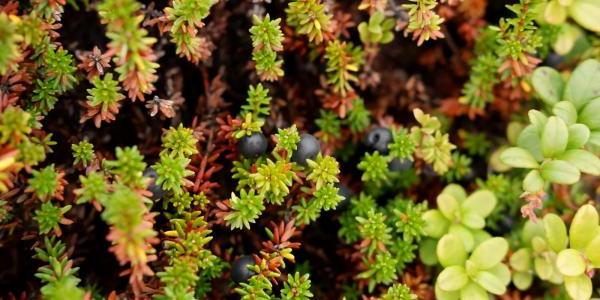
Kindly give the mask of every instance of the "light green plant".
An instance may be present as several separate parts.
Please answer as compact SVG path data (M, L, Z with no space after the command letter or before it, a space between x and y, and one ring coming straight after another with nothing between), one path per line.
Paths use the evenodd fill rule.
M385 44L389 43L393 40L394 36L393 29L395 25L394 19L390 18L386 19L384 13L379 10L371 15L368 22L361 22L358 27L360 38L363 43L376 43Z

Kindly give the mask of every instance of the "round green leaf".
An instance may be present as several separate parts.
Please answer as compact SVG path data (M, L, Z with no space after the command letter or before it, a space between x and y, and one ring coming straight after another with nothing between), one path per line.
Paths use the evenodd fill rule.
M440 288L438 284L436 284L435 287L435 293L436 299L441 300L457 300L461 299L460 296L460 291L445 291Z
M552 46L556 53L562 55L567 55L571 51L578 40L582 37L583 33L580 27L573 25L569 23L563 23L560 28L554 42Z
M533 280L533 276L531 273L525 272L514 272L512 275L512 281L516 288L522 291L529 289L531 285Z
M451 221L455 220L459 211L459 204L457 200L452 196L448 194L442 194L438 195L436 200L438 208L445 218Z
M576 122L577 118L577 112L575 108L571 102L567 101L562 101L557 103L556 103L553 108L553 113L560 118L568 125L574 124Z
M521 248L512 254L510 258L509 263L512 268L517 271L524 272L529 271L531 267L531 259L532 259L530 251L528 248Z
M551 1L547 3L544 12L544 19L549 23L554 25L558 25L564 23L566 19L567 15L567 9L561 5L558 1Z
M499 264L498 264L492 268L487 270L487 271L491 273L498 278L503 285L506 286L510 283L511 279L511 272L507 265L501 263Z
M598 232L593 239L589 242L584 250L585 255L593 265L596 268L600 268L600 235Z
M577 123L569 126L569 140L567 146L568 149L577 149L582 147L588 142L591 133L588 127L583 124Z
M425 235L435 238L439 238L446 233L447 233L450 223L439 210L435 209L426 211L422 216L423 221L424 219L424 226L423 231Z
M579 181L580 176L580 172L576 167L569 163L561 160L553 160L542 164L541 170L541 174L544 179L554 183L563 184L573 184Z
M537 168L539 165L533 156L530 152L522 148L518 147L511 147L502 152L500 156L502 162L510 166L518 168Z
M461 204L463 212L476 214L484 218L490 214L496 206L497 200L495 194L488 190L482 189L475 192L468 196L466 200Z
M597 210L594 206L587 204L579 208L574 217L570 226L569 230L570 248L579 250L583 250L594 237L600 232L599 217ZM600 253L600 248L597 249Z
M470 260L476 264L479 269L483 270L491 268L500 263L506 254L508 250L508 242L504 238L498 237L494 237L483 242L475 248L473 252L470 257Z
M459 203L463 202L466 198L467 196L466 192L463 187L457 184L449 184L442 190L441 194L447 194L453 196Z
M597 17L600 16L600 3L596 0L577 0L572 3L568 8L570 16L580 25L584 28L591 31L600 32L600 19Z
M584 274L576 277L565 277L564 280L566 289L569 296L573 299L578 300L589 299L592 295L592 283L590 278Z
M533 87L540 97L545 103L549 105L553 105L563 99L562 98L564 87L564 82L559 72L549 67L540 67L535 69L532 75L531 79Z
M573 249L565 249L558 254L556 262L556 266L560 273L566 276L577 276L585 273L586 265L581 253L577 250Z
M424 264L430 266L436 265L438 263L436 251L437 245L437 241L432 239L426 239L420 243L419 248L419 256Z
M553 251L557 253L563 250L566 246L568 241L566 227L563 221L560 217L555 214L549 213L544 216L543 220L545 233L546 233L546 239L550 247Z
M579 113L579 117L578 121L588 126L592 130L600 128L600 98L596 98L585 105L581 112Z
M590 100L600 96L600 89L598 89L595 83L600 82L600 62L593 59L588 59L578 65L572 73L565 88L563 100L564 99L572 102L576 109L580 109ZM574 4L571 9L575 7L581 8L583 3L596 2L598 0L578 0L576 5ZM595 20L600 20L600 18L596 18L599 14L594 15ZM592 10L588 10L588 12L594 12L593 8Z
M528 192L535 193L540 191L543 190L544 186L544 181L539 171L534 169L534 170L529 171L529 172L526 176L523 181L523 190L527 191Z
M585 173L597 176L600 175L600 159L596 156L588 151L580 149L572 149L574 150L569 150L558 156L558 159L565 161L576 167L579 171Z
M467 212L469 213L464 213L461 218L461 223L467 227L474 229L481 229L486 226L485 225L485 219L481 216L477 214L472 212Z
M541 142L542 152L545 157L554 157L559 154L565 151L568 141L568 129L566 123L561 119L555 116L551 116L546 123L543 130L541 138Z
M541 222L533 222L530 220L526 220L524 227L523 225L523 230L521 234L522 241L526 244L530 244L533 238L537 236L541 237L545 236L543 225Z
M497 295L503 295L506 291L506 286L502 284L501 280L492 274L488 272L484 271L479 271L473 280L486 290L491 293Z
M587 141L587 145L588 145L600 148L600 130L596 131L594 131L590 133L589 140Z
M548 280L553 276L554 272L553 261L551 261L546 257L535 257L534 260L534 268L536 272L536 273L540 278L544 280ZM549 252L547 253L551 253L553 252Z
M469 279L465 270L463 266L454 265L456 266L451 266L444 269L439 275L436 283L442 290L449 291L455 291L460 289L464 287L467 283Z
M467 256L467 252L461 239L457 235L453 234L445 234L438 242L436 251L439 262L442 266L447 267L457 265L463 266L466 260Z
M470 230L466 227L461 224L452 224L449 228L448 232L457 236L462 240L466 251L469 252L474 248L475 244L474 237L472 231Z
M542 154L541 147L540 133L537 130L534 125L528 125L520 134L517 140L517 145L521 148L526 149L534 157L536 161L542 161L544 158Z
M541 134L548 120L548 117L543 113L537 110L532 109L528 111L528 116L531 123L537 130L539 134Z
M460 299L479 300L489 300L489 297L487 291L477 284L473 282L470 282L461 289L460 294Z

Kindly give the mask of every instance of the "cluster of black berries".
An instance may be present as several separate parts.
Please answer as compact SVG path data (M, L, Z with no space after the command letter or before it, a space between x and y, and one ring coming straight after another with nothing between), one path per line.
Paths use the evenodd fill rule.
M393 141L393 136L391 130L387 128L383 127L375 127L367 133L364 144L372 151L377 151L382 154L387 154L389 144ZM391 160L388 167L390 171L394 172L403 171L407 170L412 167L412 161L408 159L401 160L397 158L393 158L395 159Z
M268 140L261 132L256 132L250 135L245 136L239 140L237 147L239 152L245 157L251 158L255 158L266 153L268 146ZM297 148L292 155L291 160L301 165L306 165L306 159L315 159L320 151L320 143L313 135L306 133L302 133Z

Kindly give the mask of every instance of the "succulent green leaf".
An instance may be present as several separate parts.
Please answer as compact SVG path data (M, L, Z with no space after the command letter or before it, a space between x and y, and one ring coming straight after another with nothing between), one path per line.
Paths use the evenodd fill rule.
M460 291L448 291L442 290L436 283L435 288L435 293L436 299L441 300L459 300L461 295Z
M464 212L469 213L473 213L478 215L484 218L490 214L495 207L497 202L496 196L491 191L487 190L478 190L467 197L467 198L461 205Z
M447 218L446 219L442 213L439 210L435 209L434 210L430 210L423 213L422 218L425 224L423 230L424 234L431 237L435 238L439 238L447 232L450 224Z
M522 241L526 244L530 244L533 238L537 236L537 237L541 237L545 236L544 229L542 222L532 222L531 220L527 220L524 225L522 230L521 237Z
M543 220L545 233L546 233L546 239L550 247L553 251L557 253L563 250L566 246L568 241L567 238L567 232L565 224L561 218L557 215L551 213L544 216Z
M574 150L569 150L560 155L558 159L563 160L576 167L580 172L589 174L597 176L600 175L600 159L596 156L588 151L579 149L572 149Z
M600 128L600 98L596 98L585 105L579 114L578 121L583 124L587 125L591 130L598 129ZM600 89L598 86L597 89Z
M591 279L587 275L583 274L575 277L564 277L565 286L568 294L571 298L578 300L583 299L589 299L592 295L592 288L593 290Z
M464 188L457 184L449 184L442 190L441 194L447 194L452 196L460 203L464 201L467 197L466 190L465 192Z
M537 110L531 109L533 110L529 110L528 115L530 121L532 125L536 128L538 133L542 133L543 130L548 120L548 117L543 113Z
M600 32L600 20L598 17L600 14L600 3L596 0L577 0L572 3L568 8L570 16L580 25L586 29L591 31Z
M533 193L538 192L544 188L544 181L539 171L535 169L530 171L529 171L523 181L523 190Z
M512 274L512 279L513 283L519 290L523 291L528 289L531 285L533 280L533 276L531 273L525 272L521 272L517 271Z
M460 299L485 300L489 300L489 296L486 290L476 283L474 282L470 282L461 289L460 294Z
M540 135L536 127L532 125L528 125L520 134L517 140L517 146L521 148L525 149L530 152L530 154L534 157L536 161L542 161L544 158L541 148L541 142Z
M438 259L441 265L445 267L454 266L463 266L467 258L467 252L461 239L457 235L453 234L446 234L439 240L436 251Z
M581 253L577 250L573 249L565 249L560 252L557 257L556 264L557 268L562 275L569 276L576 276L580 275L584 273L586 268L585 262L583 258Z
M481 229L485 227L485 218L480 215L476 213L472 212L468 212L463 214L461 220L463 225L473 229Z
M587 145L588 145L600 148L600 130L598 131L594 131L590 133L589 140L587 141Z
M502 162L510 166L518 168L537 168L539 165L536 160L530 152L522 148L518 147L511 147L502 152L500 158Z
M439 275L436 283L442 290L449 291L454 291L459 290L465 286L468 283L469 279L465 270L463 266L453 265L455 266L450 266L444 269Z
M506 286L510 283L511 279L511 272L508 266L502 263L498 264L492 268L487 270L489 272L499 279L501 283L505 286Z
M569 230L570 248L579 250L583 250L590 242L593 239L600 233L599 216L595 207L591 205L587 204L579 208L574 217L571 223ZM600 248L596 249L600 252Z
M600 268L600 234L597 233L593 239L588 243L584 251L585 256L588 258L595 268Z
M541 279L545 280L549 280L553 275L555 271L553 264L555 262L546 257L535 257L534 260L534 268L536 273Z
M545 157L554 157L559 154L565 151L568 141L568 129L566 123L561 119L555 116L551 116L544 127L541 138L541 142L542 152Z
M433 239L425 239L424 241L420 243L419 248L419 256L424 264L430 266L436 265L438 262L436 251L437 245L437 241Z
M549 1L546 6L544 10L544 19L549 23L553 25L558 25L564 23L567 17L567 9L558 2L560 1Z
M467 252L469 252L474 248L475 244L473 233L466 227L461 224L452 224L449 228L448 232L457 236L463 241L463 244Z
M529 271L531 267L531 259L532 259L530 250L527 248L521 248L512 254L510 258L509 263L512 268L517 271L524 272Z
M442 193L436 199L437 204L440 211L448 220L455 220L460 208L459 209L459 204L457 200L451 195Z
M563 101L556 103L553 108L553 113L564 121L567 125L571 125L575 123L577 120L578 114L577 116L577 111L571 102L567 101Z
M566 100L571 101L575 107L579 110L590 100L600 96L600 90L597 84L600 80L600 64L597 60L589 59L579 64L575 70L572 73L566 85L563 99ZM586 2L592 2L596 0L578 0L577 2L585 3ZM578 5L576 6L580 7L582 6Z
M588 142L591 133L589 128L585 124L575 123L577 124L570 125L568 129L569 131L569 138L567 146L568 149L577 149L582 147Z
M563 184L573 184L577 182L580 177L580 173L578 169L573 165L565 161L561 160L553 160L547 162L542 165L541 170L541 174L544 179L554 183Z
M486 290L491 293L497 295L503 295L506 291L506 286L502 284L501 280L489 272L483 271L479 271L473 280Z
M483 242L475 248L473 252L470 257L470 260L476 264L479 269L489 269L500 263L506 254L508 250L508 242L504 238L498 237L494 237Z
M549 105L553 105L561 100L562 98L564 87L565 84L560 74L555 70L549 67L540 67L536 68L532 75L531 81L534 88L540 97L545 103Z

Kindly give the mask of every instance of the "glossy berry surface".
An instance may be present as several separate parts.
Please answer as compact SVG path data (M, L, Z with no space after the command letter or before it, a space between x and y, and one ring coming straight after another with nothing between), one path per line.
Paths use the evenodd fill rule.
M313 159L317 156L320 151L320 144L318 140L311 134L303 133L301 136L300 142L298 143L297 148L294 152L292 156L292 161L293 161L301 165L306 165L306 159Z
M144 177L148 177L152 179L150 183L148 185L147 190L151 192L152 194L151 199L156 200L157 200L163 197L165 193L161 186L156 184L156 181L158 177L158 175L154 169L150 167L144 171L143 175Z
M370 148L383 154L387 153L388 149L388 144L392 142L392 132L388 128L380 127L375 127L369 131L365 139L365 144Z
M338 190L338 194L343 197L344 197L344 199L340 201L336 209L342 209L346 208L349 204L352 196L352 192L346 185L339 183L341 184L337 184Z
M250 256L245 255L236 259L232 264L231 273L231 277L234 282L238 283L245 282L255 273L248 269L248 266L254 265L255 263L254 259Z
M261 133L254 133L251 135L245 136L238 141L238 151L244 156L250 158L255 158L266 153L268 142L265 136Z

